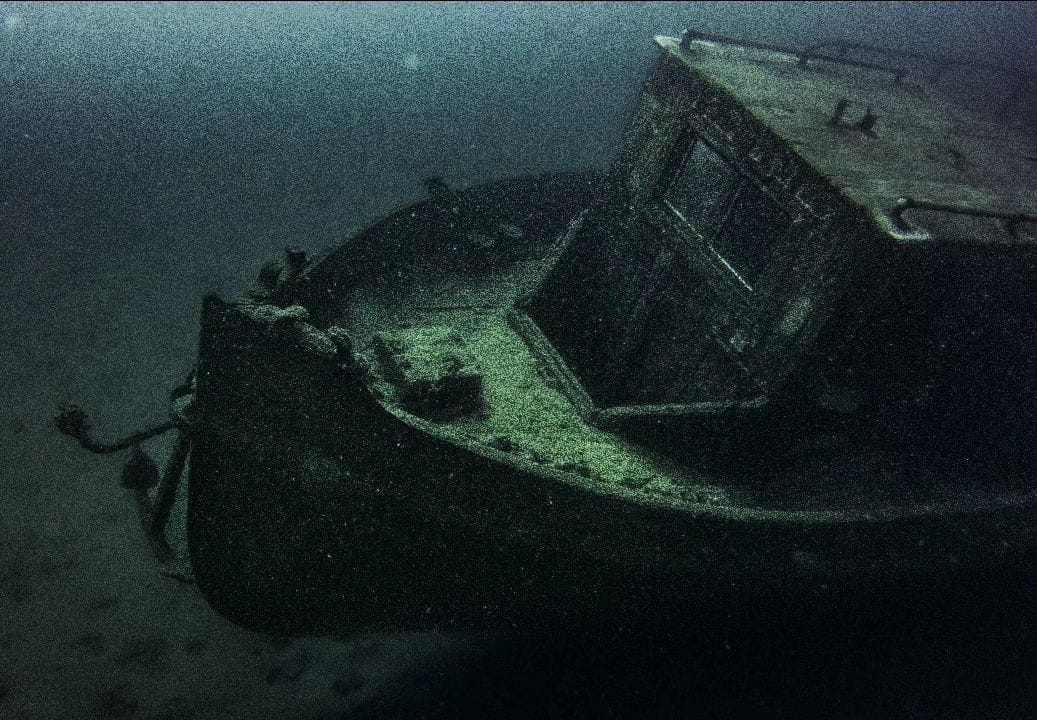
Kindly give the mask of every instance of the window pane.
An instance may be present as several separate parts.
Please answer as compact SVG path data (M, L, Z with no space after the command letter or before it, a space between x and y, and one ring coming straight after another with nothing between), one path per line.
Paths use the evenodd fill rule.
M746 182L742 187L724 226L711 243L713 248L744 281L751 286L757 278L769 259L775 241L787 231L788 222L778 206L751 183Z
M712 238L722 220L727 203L740 182L740 177L725 161L705 144L696 140L686 153L676 174L666 189L664 200L705 238Z

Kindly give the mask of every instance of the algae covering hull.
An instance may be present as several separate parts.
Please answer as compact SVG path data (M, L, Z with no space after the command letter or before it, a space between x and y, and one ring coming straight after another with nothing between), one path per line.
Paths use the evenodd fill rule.
M359 345L352 361L234 304L209 297L203 308L188 500L188 538L197 584L216 609L238 623L267 631L316 632L385 627L499 626L539 619L608 614L670 618L737 598L781 597L791 603L822 594L863 607L881 596L886 604L909 601L922 608L964 588L1033 577L1035 497L1024 492L893 507L789 508L605 482L585 468L541 462L536 451L459 434L448 422L419 418L379 391L359 339L392 316L372 309L382 297L402 307L431 307L419 288L382 293L389 279L460 273L473 279L465 296L482 312L495 312L482 289L502 286L538 259L518 253L485 254L487 243L477 237L478 257L448 243L458 253L448 268L429 237L442 232L442 203L434 200L401 210L314 264L300 294L318 335L340 321ZM591 201L589 177L555 176L506 182L457 194L450 199L479 219L523 230L525 247L548 256L573 217ZM814 471L816 482L835 481L839 463ZM458 310L441 302L425 312L440 313Z

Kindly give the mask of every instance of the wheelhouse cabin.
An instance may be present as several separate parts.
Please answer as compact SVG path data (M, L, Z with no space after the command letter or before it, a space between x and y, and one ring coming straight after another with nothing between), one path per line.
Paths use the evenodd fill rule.
M603 193L572 226L543 281L521 301L518 323L586 417L604 426L683 418L743 415L792 406L840 412L871 408L936 411L949 423L1004 412L1005 403L1032 402L1037 371L1036 288L1037 159L1021 128L981 119L917 81L954 70L946 60L912 70L850 57L856 46L839 46L835 55L786 49L689 32L681 39L656 37L662 52Z

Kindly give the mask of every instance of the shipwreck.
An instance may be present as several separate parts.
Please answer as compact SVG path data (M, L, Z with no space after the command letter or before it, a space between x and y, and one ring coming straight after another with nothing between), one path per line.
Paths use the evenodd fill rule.
M123 481L137 491L149 536L163 561L187 563L201 592L218 611L244 626L300 630L508 623L518 618L600 611L675 613L709 593L853 594L868 587L945 588L959 577L1032 577L1037 548L1037 294L1037 163L1024 127L980 118L937 91L939 80L976 67L954 60L835 42L801 50L688 31L682 38L656 37L661 52L609 173L532 176L462 190L430 178L427 199L390 215L336 247L311 257L296 248L263 268L255 287L239 299L205 298L195 372L174 394L171 422L109 447L93 441L83 412L71 407L58 418L62 428L96 450L125 449L164 429L180 436L163 474L136 451ZM1032 91L1031 77L1005 69L1008 79Z

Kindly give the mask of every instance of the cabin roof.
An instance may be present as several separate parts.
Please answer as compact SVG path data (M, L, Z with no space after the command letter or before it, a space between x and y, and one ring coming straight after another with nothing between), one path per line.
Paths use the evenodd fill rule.
M678 38L657 37L660 47L712 84L722 87L832 182L848 198L876 214L891 210L899 198L907 197L920 202L963 207L980 212L1037 217L1037 162L1034 149L1020 128L981 120L949 101L921 92L907 83L895 84L889 73L830 63L813 63L801 68L796 55L694 39L684 51ZM830 121L841 98L851 101L846 118L854 122L868 107L878 118L873 137L859 131L834 127Z

